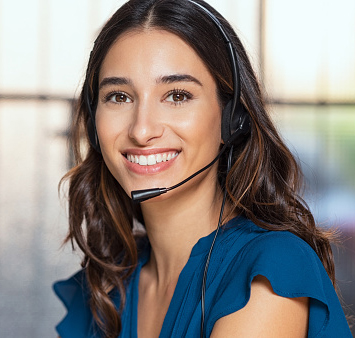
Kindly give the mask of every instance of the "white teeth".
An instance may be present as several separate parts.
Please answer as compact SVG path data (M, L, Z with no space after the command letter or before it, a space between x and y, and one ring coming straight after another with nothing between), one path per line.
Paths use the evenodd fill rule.
M147 157L142 155L140 155L139 158L139 165L147 165L148 163Z
M150 165L155 165L155 164L168 161L178 156L178 152L174 153L166 153L152 154L147 156L141 155L135 155L127 154L127 160L133 163L135 163L143 166Z
M156 159L155 155L149 155L148 158L147 164L150 165L155 165L157 163L156 160Z

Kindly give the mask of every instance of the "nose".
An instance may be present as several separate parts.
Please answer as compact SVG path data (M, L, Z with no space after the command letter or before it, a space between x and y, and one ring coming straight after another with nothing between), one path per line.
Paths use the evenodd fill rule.
M128 132L129 136L135 144L144 146L149 144L155 139L159 138L163 135L164 127L159 118L158 109L154 104L147 101L140 102L136 104L134 113L129 128Z

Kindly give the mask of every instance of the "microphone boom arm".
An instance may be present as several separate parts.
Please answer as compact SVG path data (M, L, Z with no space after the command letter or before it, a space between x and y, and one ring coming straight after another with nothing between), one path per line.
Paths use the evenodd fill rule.
M228 147L233 145L236 139L242 134L248 134L250 131L250 119L248 115L245 115L237 130L233 133L229 139L223 146L221 150L218 154L214 159L214 160L201 169L179 183L173 186L166 188L156 188L139 190L135 190L131 192L131 197L133 202L138 203L142 202L149 199L159 196L184 184L210 167L217 161Z
M184 184L210 167L218 160L225 150L229 144L228 141L223 147L219 153L215 158L214 160L204 167L190 176L179 183L173 186L166 188L157 188L138 190L132 191L131 194L132 200L137 203L139 203L152 198L159 196Z

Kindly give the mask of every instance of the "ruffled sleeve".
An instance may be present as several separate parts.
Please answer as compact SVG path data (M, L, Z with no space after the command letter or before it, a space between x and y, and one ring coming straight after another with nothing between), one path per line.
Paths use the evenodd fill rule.
M252 240L236 255L231 259L216 293L211 301L208 316L209 320L206 329L208 337L211 333L213 326L218 319L242 308L246 305L250 297L250 288L253 278L258 275L262 275L268 279L275 293L283 297L293 298L298 297L309 297L310 301L308 337L351 337L350 331L334 288L320 260L312 248L301 239L287 232L267 232Z
M89 296L87 284L85 276L85 271L81 270L69 279L57 282L52 286L55 293L63 303L67 310L67 314L56 327L57 332L61 338L85 338L90 337L90 328L92 321L92 317L89 305Z

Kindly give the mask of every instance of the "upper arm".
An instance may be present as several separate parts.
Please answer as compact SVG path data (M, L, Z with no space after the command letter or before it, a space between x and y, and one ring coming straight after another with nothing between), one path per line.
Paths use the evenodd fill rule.
M267 278L259 275L255 277L251 285L251 291L250 298L245 307L231 314L221 318L216 322L212 331L211 338L215 338L260 337L266 338L270 337L286 337L290 338L295 337L307 337L308 325L308 298L304 297L294 298L287 298L279 296L273 291L270 283Z

